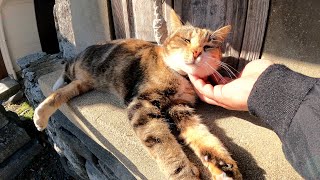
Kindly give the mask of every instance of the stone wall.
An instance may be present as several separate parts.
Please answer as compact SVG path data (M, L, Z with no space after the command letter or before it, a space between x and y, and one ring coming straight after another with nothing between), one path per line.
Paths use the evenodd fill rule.
M69 174L79 179L127 179L125 180L135 179L127 169L110 153L104 149L86 135L72 124L61 112L56 112L51 118L50 122L47 129L47 132L52 141L56 150L60 155L62 159L62 163L65 167Z
M133 175L128 171L126 167L119 162L114 156L91 139L68 120L62 113L58 111L51 118L46 132L51 143L60 156L64 168L69 174L77 179L135 179ZM21 61L20 66L22 70L22 77L24 78L25 92L26 96L31 104L35 107L45 98L40 89L38 82L39 77L45 74L61 69L66 60L63 58L61 53L53 55L37 54L28 56L20 60ZM0 150L1 148L1 141L0 143Z

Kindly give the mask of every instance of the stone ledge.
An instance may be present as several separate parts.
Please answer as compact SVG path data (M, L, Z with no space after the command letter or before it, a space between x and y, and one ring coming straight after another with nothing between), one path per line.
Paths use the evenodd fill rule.
M138 179L164 179L154 160L150 157L135 135L127 120L126 112L116 98L109 94L96 91L92 91L79 97L75 98L60 108L61 112L75 125L91 139L100 146L115 157ZM243 112L228 111L220 108L206 105L200 103L197 107L198 113L202 116L212 133L216 134L224 143L232 154L234 159L236 160L245 179L302 179L286 160L282 151L281 143L275 133L262 124L256 119ZM61 72L54 72L39 78L39 84L45 96L51 93L51 88L55 81L59 76ZM87 163L82 166L91 167L92 164ZM98 164L101 164L104 160L98 159ZM100 169L101 165L97 168L90 168L91 169ZM90 145L88 149L92 152Z
M7 77L1 80L0 81L0 100L4 100L15 94L15 93L19 91L20 87L19 83L13 79L9 78L11 77Z

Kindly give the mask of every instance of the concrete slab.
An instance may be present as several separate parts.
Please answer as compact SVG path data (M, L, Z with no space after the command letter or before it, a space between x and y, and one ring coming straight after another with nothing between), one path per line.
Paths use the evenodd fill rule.
M20 88L20 87L19 83L9 77L7 77L1 80L0 81L0 100L4 100L8 98L16 93L17 93Z
M221 108L200 103L197 107L197 112L201 115L211 131L219 137L228 148L239 165L241 171L245 179L291 179L293 180L302 179L286 160L283 154L280 141L274 132L270 130L258 120L244 112L238 112L225 110ZM126 112L116 98L109 94L96 91L92 91L76 98L59 108L69 119L74 124L91 138L105 149L109 151L117 158L139 179L164 179L163 175L160 171L154 160L150 157L135 135L128 121ZM39 81L42 90L46 96L51 92L51 88L61 72L54 72L41 77Z
M271 8L269 18L268 25L262 57L264 59L269 59L277 63L285 64L290 68L294 70L313 77L320 77L320 53L319 49L320 45L320 37L319 33L320 25L320 0L311 0L307 1L301 0L292 1L288 0L271 0Z

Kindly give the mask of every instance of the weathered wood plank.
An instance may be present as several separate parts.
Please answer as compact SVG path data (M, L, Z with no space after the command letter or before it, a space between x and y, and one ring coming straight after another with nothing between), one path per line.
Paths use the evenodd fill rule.
M222 27L225 23L226 9L226 5L225 0L210 1L206 0L175 0L174 3L175 9L177 13L177 14L181 16L182 21L187 22L195 26L203 28L216 29L219 27Z
M116 39L129 38L130 36L129 15L128 17L128 0L112 0L111 2L112 12L112 16L114 25L115 35Z
M236 67L238 63L237 58L239 58L241 49L246 17L248 0L233 1L223 0L210 1L206 0L174 0L174 8L177 14L179 14L184 22L188 22L195 26L215 30L225 25L232 25L232 30L229 36L226 41L226 47L225 51L224 56L229 56L234 57L232 61L232 66Z
M242 42L246 20L247 6L248 0L242 0L240 1L226 1L226 23L232 25L232 30L228 37L226 41L226 47L225 56L229 56L237 58L239 58L242 45Z
M153 8L153 1L149 0L148 1L136 0L137 1L132 1L132 5L134 21L134 26L135 38L147 40L151 41L155 41L152 27L154 15Z
M246 22L245 31L243 39L241 52L240 57L246 60L252 61L250 60L258 59L260 56L263 43L264 35L265 33L267 20L270 1L271 0L249 0L248 5L247 19ZM243 67L245 65L243 64L239 64L239 68Z
M149 1L141 0L112 0L111 2L115 33L117 39L122 38L137 38L146 40L151 41L155 41L153 29L153 21L155 17L154 14L154 0L147 0ZM162 15L167 22L169 19L169 14L172 4L172 0L164 0L162 7Z
M163 11L163 16L167 23L167 27L171 26L170 25L170 13L173 8L174 10L173 4L173 0L165 0L165 4L164 2L162 7Z

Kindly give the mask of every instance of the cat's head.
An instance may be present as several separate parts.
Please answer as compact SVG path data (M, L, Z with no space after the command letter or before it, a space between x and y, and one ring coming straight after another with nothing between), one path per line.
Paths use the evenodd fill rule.
M226 26L219 29L215 31L194 27L188 24L187 25L183 25L179 17L172 10L171 15L171 34L166 40L163 45L164 49L165 57L165 61L168 66L181 74L190 74L195 75L201 77L205 77L209 75L213 74L214 71L218 69L221 61L222 52L221 51L221 46L224 40L227 36L231 29L231 26Z

